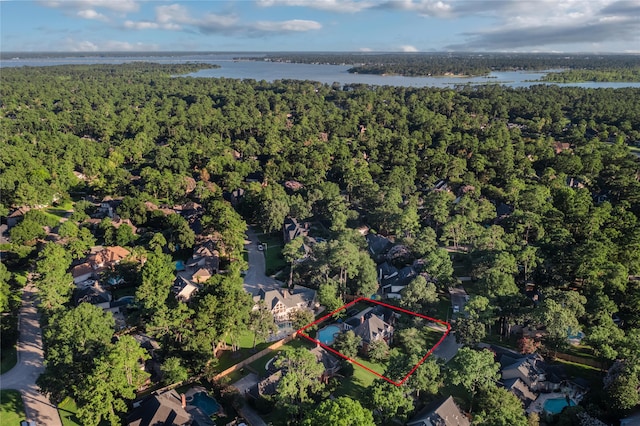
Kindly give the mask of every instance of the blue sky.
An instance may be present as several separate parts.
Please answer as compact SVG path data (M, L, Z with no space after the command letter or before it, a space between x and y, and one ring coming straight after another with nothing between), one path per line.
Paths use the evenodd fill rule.
M71 0L0 0L0 50L5 51L382 51L492 51L515 52L547 51L560 52L640 52L640 1L589 0L282 0L203 1Z

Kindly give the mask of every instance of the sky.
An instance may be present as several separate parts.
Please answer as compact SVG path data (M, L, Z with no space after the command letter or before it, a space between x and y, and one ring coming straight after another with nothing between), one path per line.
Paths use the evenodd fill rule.
M0 0L0 51L223 51L235 52L296 51L426 52L435 51L500 52L569 52L640 53L640 1L590 0L284 0L191 1L84 0Z

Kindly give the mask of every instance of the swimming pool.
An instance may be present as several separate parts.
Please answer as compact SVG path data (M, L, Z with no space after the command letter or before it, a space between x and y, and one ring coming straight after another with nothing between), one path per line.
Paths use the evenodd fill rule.
M329 345L333 344L336 335L340 333L340 328L335 325L329 325L318 331L318 340L325 345Z
M551 414L556 414L561 412L565 407L570 406L574 406L578 405L573 400L569 399L569 404L566 398L561 397L559 398L555 398L549 399L545 401L543 406L545 411Z
M198 392L193 395L193 400L189 403L198 407L208 416L218 413L220 409L220 405L217 401L206 394L206 392Z

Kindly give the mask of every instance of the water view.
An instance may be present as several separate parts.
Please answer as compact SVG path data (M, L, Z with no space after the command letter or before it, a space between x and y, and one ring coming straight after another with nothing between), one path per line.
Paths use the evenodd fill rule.
M538 84L553 84L564 87L607 88L640 87L639 82L593 82L571 83L545 83L538 81L547 72L526 72L522 71L492 72L489 76L477 77L409 77L393 75L354 74L347 72L351 65L306 64L264 61L261 54L231 53L186 54L174 54L165 56L141 55L119 56L86 56L15 58L0 61L0 67L47 66L74 64L118 64L139 61L161 63L181 63L194 62L218 65L221 68L201 70L187 75L194 77L248 79L271 81L288 79L316 81L327 84L337 83L342 85L349 84L384 85L407 87L454 87L458 85L467 85L498 84L514 88L527 87ZM233 60L237 56L248 57L255 55L256 60Z

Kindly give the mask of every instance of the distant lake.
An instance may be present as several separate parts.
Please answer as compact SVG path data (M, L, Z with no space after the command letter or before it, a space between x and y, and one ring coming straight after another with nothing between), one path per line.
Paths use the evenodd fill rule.
M640 87L639 82L594 82L572 83L550 83L531 81L539 79L548 72L526 72L522 71L502 72L494 72L485 77L462 78L458 77L408 77L391 75L387 76L366 74L352 74L347 72L351 65L304 64L266 61L260 59L264 54L255 54L256 61L245 60L237 61L232 59L239 56L246 57L253 55L245 53L217 53L200 55L142 56L75 56L65 57L17 58L0 61L0 67L41 66L48 66L74 64L118 64L139 61L161 63L178 63L195 62L219 65L221 68L201 70L187 75L193 77L248 79L271 81L287 79L317 81L323 83L381 85L411 87L453 87L457 85L465 85L498 84L510 87L527 87L538 84L551 84L564 87L609 88Z

